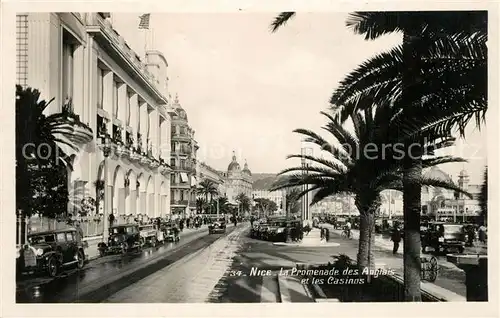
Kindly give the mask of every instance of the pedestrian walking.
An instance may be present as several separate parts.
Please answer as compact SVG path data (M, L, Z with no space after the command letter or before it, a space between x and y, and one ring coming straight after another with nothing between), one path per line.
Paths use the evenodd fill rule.
M108 218L109 222L109 225L110 227L113 226L115 219L115 217L113 213L111 213Z
M484 244L485 242L486 244L486 228L484 225L484 224L479 227L478 234L479 241Z
M391 236L391 240L393 241L393 254L396 254L399 248L399 245L401 241L401 234L400 230L399 225L396 224L393 229Z

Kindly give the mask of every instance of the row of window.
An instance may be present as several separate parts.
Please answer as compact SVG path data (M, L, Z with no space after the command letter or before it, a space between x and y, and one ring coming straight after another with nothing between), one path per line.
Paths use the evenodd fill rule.
M185 201L189 200L194 202L196 199L196 197L194 193L189 191L190 190L171 190L171 198L174 200Z
M63 35L63 100L71 100L73 96L74 84L74 54L79 45L75 38L68 32L64 30ZM121 86L126 84L122 82L118 76L110 71L98 66L97 73L97 106L102 109L104 104L104 98L105 86L104 79L110 72L113 78L112 85L112 118L118 118L119 102L120 98L119 94L119 90ZM131 100L135 93L128 89L126 90L125 115L125 126L131 126ZM150 117L146 122L146 136L150 138ZM137 117L137 126L139 132L140 130L140 113ZM159 132L159 141L161 145L161 135Z

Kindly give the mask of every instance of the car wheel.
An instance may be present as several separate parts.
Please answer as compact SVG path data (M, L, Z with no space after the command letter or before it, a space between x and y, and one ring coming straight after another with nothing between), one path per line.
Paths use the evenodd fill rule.
M82 251L78 251L77 256L77 265L78 269L82 269L84 267L85 263L85 257Z
M54 257L50 257L47 264L48 273L50 277L56 277L58 273L58 269L59 265L57 259Z
M123 242L121 245L121 250L122 254L126 254L128 250L128 244L127 242Z
M104 248L100 248L99 251L99 253L100 257L104 257L106 254L106 252Z

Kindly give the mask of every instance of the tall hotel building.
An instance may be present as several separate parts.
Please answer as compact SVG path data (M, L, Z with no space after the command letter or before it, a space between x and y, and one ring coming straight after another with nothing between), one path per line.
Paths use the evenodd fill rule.
M41 93L41 98L47 100L54 99L49 110L52 114L61 111L62 105L71 100L72 112L93 130L93 141L81 151L72 155L74 170L70 172L69 182L70 194L74 196L84 192L95 198L96 186L104 190L104 201L100 203L100 213L131 216L139 214L151 217L165 216L170 213L171 139L172 117L178 116L168 97L167 61L160 51L148 51L145 60L141 60L110 24L110 13L21 13L17 15L17 84L38 89Z

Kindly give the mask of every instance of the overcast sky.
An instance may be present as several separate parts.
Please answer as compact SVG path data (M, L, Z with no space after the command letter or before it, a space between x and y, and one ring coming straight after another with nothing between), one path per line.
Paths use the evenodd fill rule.
M402 36L395 34L373 41L366 41L345 27L346 13L302 13L273 35L269 30L269 25L275 13L216 13L210 14L158 13L151 16L151 36L148 47L163 52L169 64L170 91L174 96L177 91L182 105L188 113L189 122L196 132L196 138L200 146L198 157L217 169L225 170L230 161L234 149L242 166L246 158L252 172L277 172L292 164L285 160L286 155L300 152L300 137L291 131L296 128L306 128L318 131L324 121L319 112L327 109L330 95L344 75L370 56L400 43ZM448 151L469 158L469 164L444 165L440 167L455 177L463 167L470 171L472 182L479 182L482 168L486 162L486 133L470 130L465 143L461 140L456 148ZM113 25L135 51L142 56L144 49L144 34L138 27L140 14L120 13L113 16Z

